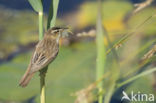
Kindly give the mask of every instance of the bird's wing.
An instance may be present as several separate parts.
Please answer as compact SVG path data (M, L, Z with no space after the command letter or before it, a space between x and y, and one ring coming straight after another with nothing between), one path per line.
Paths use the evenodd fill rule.
M33 54L31 61L31 68L30 73L32 73L40 70L45 67L51 62L54 60L58 53L58 49L59 51L58 46L59 45L52 45L55 47L49 48L45 47L39 42L39 44L36 46L35 52ZM41 44L42 45L38 46L40 43Z

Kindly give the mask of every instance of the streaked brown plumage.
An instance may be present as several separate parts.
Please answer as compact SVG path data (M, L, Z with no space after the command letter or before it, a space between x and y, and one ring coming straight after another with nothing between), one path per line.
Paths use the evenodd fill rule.
M40 70L45 67L55 59L59 51L59 43L60 35L61 37L66 28L54 27L50 29L46 32L45 32L43 40L39 41L32 56L30 63L24 75L20 81L19 85L23 87L27 86L27 85L33 76L35 72L39 71Z

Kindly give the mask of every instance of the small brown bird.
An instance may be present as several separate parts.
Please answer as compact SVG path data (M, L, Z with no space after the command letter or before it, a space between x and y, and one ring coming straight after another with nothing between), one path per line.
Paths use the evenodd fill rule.
M36 72L44 68L45 67L55 59L59 51L59 40L61 36L64 37L64 36L68 36L68 32L67 29L69 28L56 27L54 27L50 29L46 32L45 32L43 40L39 41L32 56L30 63L24 75L20 81L19 85L23 87L27 86L27 85L33 76L35 72Z

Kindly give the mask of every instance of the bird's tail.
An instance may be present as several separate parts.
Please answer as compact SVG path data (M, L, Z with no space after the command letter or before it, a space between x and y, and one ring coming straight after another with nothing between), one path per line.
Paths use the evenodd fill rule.
M26 87L33 76L35 74L33 73L30 74L29 72L30 68L29 67L20 81L19 84L21 87Z

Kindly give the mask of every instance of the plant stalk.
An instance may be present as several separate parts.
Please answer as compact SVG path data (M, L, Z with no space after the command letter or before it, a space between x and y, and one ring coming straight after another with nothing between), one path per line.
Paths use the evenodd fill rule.
M46 71L47 73L48 66L46 67L41 70L40 71L40 87L41 85L40 90L41 88L40 95L40 103L47 103L45 102L46 100L45 96L46 98L45 93L45 86L46 88L45 83Z
M40 84L41 88L39 89L41 89L40 94L40 101L41 103L45 103L45 73L40 72Z
M101 9L102 9L101 0L98 0L98 7L97 22L96 27L97 31L96 38L97 51L97 55L96 70L96 80L97 80L103 76L105 71L104 70L105 61L106 57L105 52L104 37L103 32L102 21L101 12L102 14ZM102 81L98 84L98 88L100 94L103 90L103 81ZM101 95L103 94L99 95L98 99L98 103L103 103L103 95Z
M43 12L40 11L38 14L39 16L39 40L42 40L43 38Z
M46 99L45 101L45 80L46 72L48 67L45 67L47 68L42 68L44 69L40 70L40 103L45 103ZM40 12L38 13L39 17L39 40L42 40L44 35L43 34L43 12Z

